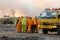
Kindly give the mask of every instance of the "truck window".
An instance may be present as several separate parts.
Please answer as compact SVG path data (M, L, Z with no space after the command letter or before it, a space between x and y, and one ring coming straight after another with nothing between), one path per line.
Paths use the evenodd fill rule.
M44 13L43 11L41 15L40 15L42 19L56 19L56 17L57 13L52 11L44 11Z
M60 18L60 15L58 15L58 18Z

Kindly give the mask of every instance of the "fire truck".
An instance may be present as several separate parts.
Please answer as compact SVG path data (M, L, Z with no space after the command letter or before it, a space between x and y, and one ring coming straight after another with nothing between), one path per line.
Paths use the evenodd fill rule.
M48 31L53 32L57 32L57 34L60 34L60 8L47 8L42 12L40 14L40 28L42 28L42 32L45 34L48 34Z

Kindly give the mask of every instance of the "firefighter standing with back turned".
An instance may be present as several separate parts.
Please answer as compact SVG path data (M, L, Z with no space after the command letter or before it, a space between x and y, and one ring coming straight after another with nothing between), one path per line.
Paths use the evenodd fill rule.
M28 17L27 22L27 26L28 24L27 28L28 26L27 31L29 33L31 33L31 29L32 23L32 18L30 17Z
M33 22L32 26L31 30L32 28L32 33L38 33L38 26L37 28L38 22L37 17L35 17L34 19L33 17Z
M22 32L25 33L27 29L27 18L25 17L21 19L23 20L21 22L22 28Z
M35 30L37 34L38 32L38 19L35 15L36 26L36 30Z
M19 34L21 31L21 25L20 27L21 24L19 19L21 18L19 18L16 23L17 31Z
M17 21L16 24L18 34L19 33L22 31L21 21L23 17L22 15Z

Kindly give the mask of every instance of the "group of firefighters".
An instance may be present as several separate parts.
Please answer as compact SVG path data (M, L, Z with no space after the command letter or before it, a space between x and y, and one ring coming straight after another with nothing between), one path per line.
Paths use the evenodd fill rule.
M25 17L21 16L21 18L20 16L16 23L17 32L20 33L21 32L26 33L24 32L33 33L38 33L38 18L35 16L34 18L27 16L29 17Z

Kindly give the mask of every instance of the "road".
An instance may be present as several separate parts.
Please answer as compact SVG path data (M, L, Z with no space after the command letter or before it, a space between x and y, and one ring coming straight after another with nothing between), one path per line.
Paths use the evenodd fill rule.
M15 25L6 25L2 24L1 26L0 24L0 39L3 40L13 40L11 39L16 40L60 40L60 35L56 35L46 34L42 34L41 30L39 30L39 33L18 33L17 34Z

